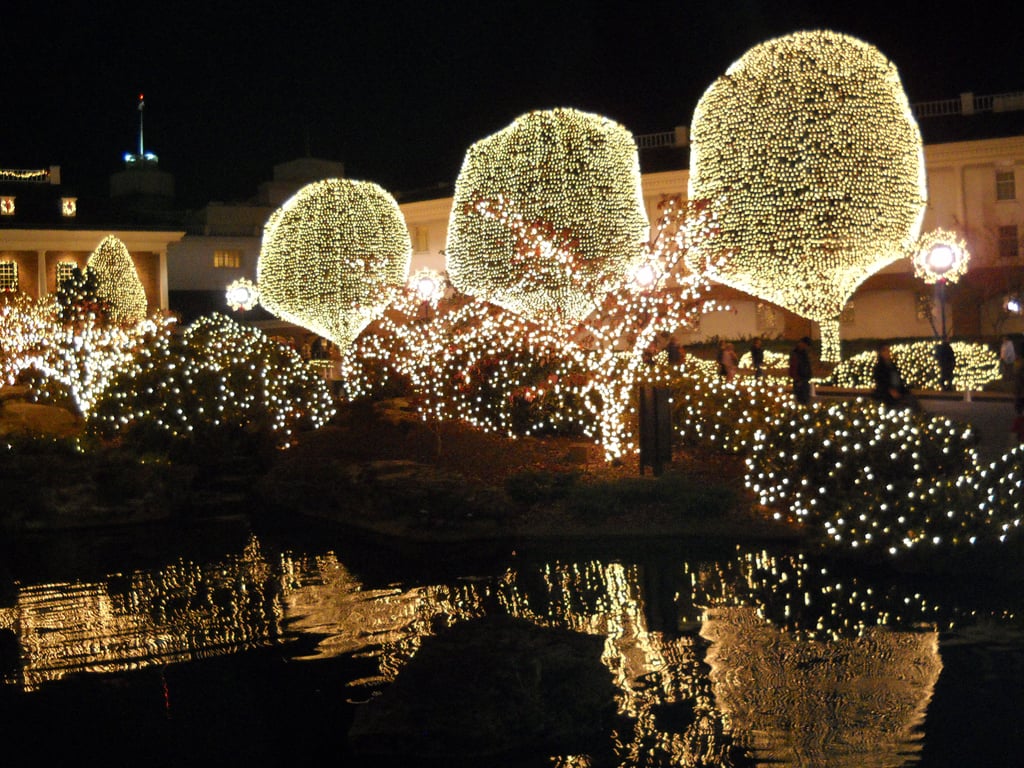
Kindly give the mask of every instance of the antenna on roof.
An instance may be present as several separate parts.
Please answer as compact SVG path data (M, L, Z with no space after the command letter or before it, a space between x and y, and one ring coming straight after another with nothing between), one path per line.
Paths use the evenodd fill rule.
M144 94L139 93L137 108L139 116L138 154L125 153L124 160L127 168L139 168L147 166L156 166L158 162L158 158L154 153L145 151L144 146L143 118L144 106Z

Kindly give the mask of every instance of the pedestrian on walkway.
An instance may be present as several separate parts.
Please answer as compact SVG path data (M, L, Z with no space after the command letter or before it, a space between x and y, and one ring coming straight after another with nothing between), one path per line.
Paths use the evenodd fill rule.
M750 354L755 378L759 379L763 376L764 352L762 342L760 338L755 338L752 343Z
M935 353L940 372L940 383L942 391L954 391L953 380L955 365L955 354L947 336L944 336L935 349Z
M915 411L920 409L917 400L905 383L897 365L892 358L889 344L882 342L877 349L877 357L873 372L874 385L873 398L886 405L910 409Z
M1009 379L1013 371L1014 365L1017 359L1016 350L1013 340L1008 336L1003 336L1001 343L999 355L1001 372L1004 378Z
M811 339L805 336L800 339L791 351L789 358L789 374L792 384L792 389L795 400L801 404L810 404L810 393L811 387L812 367L810 357L810 349Z

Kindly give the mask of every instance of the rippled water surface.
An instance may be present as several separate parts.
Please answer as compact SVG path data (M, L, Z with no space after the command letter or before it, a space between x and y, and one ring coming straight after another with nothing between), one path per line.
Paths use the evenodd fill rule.
M327 756L333 765L383 765L386 761L352 754L346 738L354 713L392 683L428 636L475 617L505 614L602 638L602 661L615 682L619 715L614 732L586 753L537 756L530 764L560 766L682 766L715 765L801 766L1018 765L1024 748L1019 722L1024 700L1024 651L1019 584L1012 576L910 575L883 567L831 562L806 554L748 549L699 550L667 541L595 548L572 545L454 552L384 550L329 530L289 533L256 531L241 523L183 529L71 535L5 543L0 570L0 702L5 730L27 748L6 764L48 764L52 759L105 760L114 765L262 765Z

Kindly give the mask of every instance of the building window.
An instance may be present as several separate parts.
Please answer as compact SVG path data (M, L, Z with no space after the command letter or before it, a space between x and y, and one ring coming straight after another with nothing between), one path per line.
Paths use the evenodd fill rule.
M412 239L413 251L419 253L429 251L429 232L427 227L416 226L412 228L411 239Z
M10 261L0 262L0 291L7 292L14 292L18 291L18 272L17 263Z
M1017 225L998 226L998 249L999 257L1005 259L1016 259L1019 254L1019 242L1018 229Z
M77 212L77 198L71 197L64 197L61 201L61 210L62 216L71 218L76 216Z
M74 272L77 267L76 262L62 261L57 263L56 268L56 285L59 290L63 284L74 276Z
M15 213L15 196L0 196L0 215L9 216L13 216Z
M995 175L996 183L996 199L1002 201L1016 199L1015 188L1015 177L1013 169L1007 170L997 170Z
M214 268L241 268L241 250L231 250L215 250L214 255Z

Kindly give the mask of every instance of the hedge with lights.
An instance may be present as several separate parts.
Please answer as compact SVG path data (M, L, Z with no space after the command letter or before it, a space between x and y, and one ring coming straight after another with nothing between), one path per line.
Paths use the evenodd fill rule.
M866 278L897 259L905 257L920 228L927 196L921 137L895 67L872 45L832 31L804 31L767 41L749 50L709 87L695 109L691 133L690 196L722 200L719 237L714 248L727 256L715 279L820 323L824 362L839 362L839 315L848 300Z
M194 448L235 448L248 437L283 447L289 445L297 431L322 427L335 413L332 397L323 379L306 366L295 351L274 341L257 329L243 326L220 314L199 318L180 337L167 331L141 350L130 369L115 378L100 400L90 426L103 438L117 437L143 451L160 451L187 457Z
M329 179L306 185L270 216L265 226L257 270L257 282L261 304L275 316L298 325L335 342L343 351L374 318L383 312L387 286L405 283L412 253L410 236L404 218L394 198L375 183L342 179Z
M556 321L570 326L585 318L603 294L625 281L639 262L648 225L643 204L637 149L631 133L607 118L567 108L529 112L501 131L477 142L468 150L457 179L446 244L447 269L452 283L458 290L499 305L532 320Z
M984 344L954 341L950 343L954 352L956 363L953 376L953 387L959 391L979 390L986 384L1000 379L999 361L997 353ZM936 341L920 341L890 345L893 360L899 369L906 384L913 389L941 389L940 371L935 354ZM841 362L833 371L829 382L837 386L855 388L874 388L873 370L878 354L869 351L857 354Z
M956 481L975 467L977 434L970 428L945 418L882 406L859 400L825 406L820 404L795 410L789 419L764 432L759 432L747 460L746 483L762 505L780 510L805 523L822 528L832 543L853 548L879 547L893 554L921 545L965 544L977 527L977 515L965 501L965 492Z
M129 324L136 323L146 318L149 309L146 295L133 261L125 244L115 236L111 235L104 238L88 260L86 269L94 272L96 276L96 295L109 305L109 320L119 324Z

